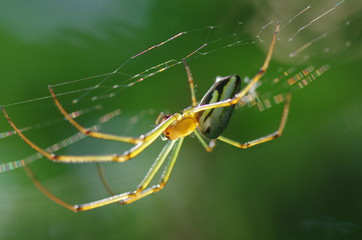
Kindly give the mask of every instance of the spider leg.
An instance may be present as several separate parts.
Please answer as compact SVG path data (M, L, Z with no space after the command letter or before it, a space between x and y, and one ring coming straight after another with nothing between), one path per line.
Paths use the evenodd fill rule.
M186 61L184 58L182 61L184 65L187 75L190 89L191 93L191 97L192 107L196 107L197 105L197 103L195 95L194 81L192 75L190 68L186 62Z
M16 126L10 118L6 111L4 107L0 107L5 117L8 121L11 126L16 132L28 145L41 154L50 160L58 162L70 162L74 163L87 162L108 162L106 161L122 162L126 161L138 155L147 147L160 136L167 127L176 120L180 119L181 115L177 113L173 115L150 131L144 135L139 136L140 141L139 143L127 151L120 155L113 154L111 155L93 155L83 156L61 155L57 155L48 152L44 150L35 144L24 135Z
M97 171L98 174L102 183L106 190L110 195L111 196L112 196L116 195L108 183L108 182L105 176L104 171L100 164L98 163L96 163Z
M159 183L147 188L147 187L153 178L155 174L159 169L159 168L162 164L161 161L159 162L156 161L144 179L138 187L135 192L130 195L127 199L121 201L120 203L123 204L128 204L138 200L158 191L162 190L167 183L170 177L173 168L180 150L183 142L183 138L180 138L178 141L168 165L166 166L162 175L160 179ZM169 154L169 150L166 154L167 155ZM163 162L164 158L162 161Z
M267 55L262 66L259 71L242 90L238 93L232 98L214 103L202 105L188 110L185 110L186 113L195 113L215 108L225 107L237 104L240 100L260 79L263 76L267 69L269 65L272 55L275 44L279 30L280 24L278 23L275 30Z
M171 174L173 167L175 163L183 141L183 138L168 142L162 150L145 177L139 185L135 191L123 193L118 195L116 195L96 201L88 203L72 206L77 211L84 211L96 208L113 203L118 202L124 204L128 204L135 201L140 199L153 193L161 190L166 184ZM167 157L174 146L176 142L178 142L173 153L169 163L166 167L162 175L159 183L148 188L147 187L154 177L164 162Z
M24 168L24 169L26 173L33 183L43 194L56 203L70 210L75 212L76 210L73 206L65 202L47 190L47 188L43 185L41 183L37 178L34 173L29 166L25 165Z
M175 163L183 141L183 137L181 139L169 142L163 149L160 154L157 158L152 166L146 176L135 191L115 195L112 190L108 189L108 190L112 196L107 198L92 202L76 205L71 205L65 202L61 199L53 194L45 187L40 182L36 177L34 173L29 166L24 166L25 171L30 178L34 184L43 194L56 203L72 211L76 212L80 211L84 211L96 208L113 203L120 202L118 203L126 204L130 203L160 190L163 188L169 179L173 167ZM164 162L167 157L174 146L176 142L178 142L174 151L171 159L169 163L166 167L161 177L160 183L146 189L149 184Z
M144 179L135 192L140 192L144 190L147 186L149 184L150 180L145 180L147 179L151 179L153 178L155 173L158 171L164 160L163 158L162 161L158 162L158 168L155 163L149 171ZM161 182L167 182L171 173L171 171L174 165L180 148L182 143L183 139L182 140L177 146L177 148L172 156L172 160L170 162L168 166L166 166L165 170L161 178ZM100 165L101 164L97 163L97 168L98 174L104 186L108 193L112 196L116 195L109 185L108 182L105 177L103 169ZM125 204L125 202L124 202L120 202L118 203ZM139 194L137 199L139 199L140 194ZM168 155L169 152L164 153ZM135 201L134 196L132 199ZM146 195L153 193L151 192ZM131 202L126 202L129 203Z
M59 101L54 92L53 88L50 86L48 88L51 95L53 99L55 104L64 117L77 129L84 134L89 136L91 137L103 139L108 140L124 142L135 144L139 143L141 140L137 138L130 137L126 137L109 134L90 130L85 128L72 118L68 112L67 112Z
M247 148L269 141L273 140L281 136L285 127L289 111L290 104L291 100L291 94L287 94L286 98L286 102L284 106L282 115L278 130L273 133L259 138L245 143L240 143L230 139L220 136L217 139L227 143L236 147L244 149Z
M32 181L35 186L47 197L56 203L74 212L82 211L91 209L103 206L111 203L118 202L123 199L127 199L127 193L117 195L107 198L94 202L84 205L88 205L92 206L86 209L80 209L79 205L72 205L68 203L67 203L49 191L37 178L34 173L29 166L25 165L24 168L27 174Z
M195 135L207 152L212 152L216 145L216 139L213 139L208 142L210 143L207 143L200 133L198 129L197 128L194 132Z

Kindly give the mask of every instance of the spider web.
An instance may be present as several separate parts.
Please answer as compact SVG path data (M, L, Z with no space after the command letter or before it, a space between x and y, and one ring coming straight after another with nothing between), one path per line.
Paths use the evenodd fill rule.
M217 25L180 32L133 55L112 71L88 77L55 83L49 82L51 86L61 89L61 86L72 90L58 91L57 96L74 95L72 102L75 104L81 101L96 101L100 99L113 98L124 90L145 81L154 81L155 77L180 65L183 58L190 62L198 58L229 48L236 48L242 45L257 45L265 49L270 45L266 44L260 44L270 40L271 33L274 29L277 22L280 22L281 28L278 38L278 48L284 48L275 51L274 56L281 60L288 61L293 60L300 65L313 57L321 54L325 56L335 48L348 48L352 46L352 40L348 39L340 42L336 42L320 49L319 42L336 32L344 30L352 25L356 25L360 19L361 15L354 16L352 12L347 15L341 13L347 8L354 8L348 5L348 0L333 1L313 1L294 12L290 11L290 15L283 18L276 15L263 17L273 19L266 23L259 20L257 24L253 19L246 22L239 22L226 25ZM148 60L146 55L158 54L159 48L167 48L162 52L164 60L157 63L152 62L149 66L139 67L137 62L144 62ZM49 94L45 96L11 103L3 103L3 106L7 107L50 99ZM175 49L181 47L186 48L180 53L175 54ZM273 5L279 10L284 10L281 6L282 4ZM320 52L308 51L314 47L319 49ZM332 24L325 26L330 19L334 19ZM170 49L171 55L167 56L165 52ZM250 25L252 30L243 26ZM251 32L257 33L253 38ZM292 70L287 70L288 76ZM309 28L313 33L312 37L310 32Z
M361 15L355 1L347 0L335 1L312 1L307 3L291 5L284 1L280 1L278 5L270 1L262 8L269 11L258 11L260 15L227 24L223 23L169 34L169 36L154 44L146 44L146 48L133 54L111 71L87 77L70 80L61 79L57 82L49 81L63 104L73 109L73 116L78 117L103 109L97 119L109 116L117 116L120 110L109 109L110 102L120 99L130 91L135 92L151 86L161 89L176 85L185 87L186 79L182 63L183 58L190 64L197 85L202 85L195 76L199 65L201 69L207 69L205 63L226 53L236 55L229 60L240 59L240 53L246 49L254 51L261 47L265 53L276 25L280 21L280 31L276 48L272 60L280 63L280 68L270 67L262 81L246 96L242 100L240 107L246 106L255 107L262 111L284 101L286 93L302 89L317 79L332 67L328 59L335 58L341 52L353 49L355 53L360 48L360 44L355 38L360 34L358 27ZM47 101L46 106L53 108L50 95L45 95L12 102L2 100L2 104L8 109L17 109L28 105L32 110ZM41 158L40 154L35 154L20 160L12 161L5 160L0 166L0 173L6 171L17 168ZM71 135L48 147L52 151L58 151L84 138L78 135ZM21 127L23 132L38 129L57 124L63 118L42 121L26 127ZM0 141L15 133L7 127L2 127L0 131ZM235 65L230 63L218 72L212 73L212 77L223 72L227 75ZM145 114L135 114L130 117L130 122L136 122ZM257 68L246 72L245 83L256 72ZM99 129L106 121L101 121L93 127ZM358 31L344 37L343 33L356 30ZM168 79L173 74L180 77ZM151 109L152 114L161 111ZM209 81L208 86L213 82Z

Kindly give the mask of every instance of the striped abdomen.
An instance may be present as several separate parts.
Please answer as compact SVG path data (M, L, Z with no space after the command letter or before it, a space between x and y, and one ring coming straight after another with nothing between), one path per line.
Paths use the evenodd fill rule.
M209 139L214 139L221 135L221 134L225 129L228 124L234 110L235 105L231 105L231 106L219 108L215 108L203 111L198 113L197 117L198 121L198 127L204 136ZM232 75L225 77L218 77L214 84L205 95L202 99L199 105L204 105L218 102L232 98L240 91L241 87L241 78L237 75Z

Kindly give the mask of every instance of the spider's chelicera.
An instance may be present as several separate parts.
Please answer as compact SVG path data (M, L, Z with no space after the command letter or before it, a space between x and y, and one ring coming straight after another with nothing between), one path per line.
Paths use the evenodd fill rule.
M67 120L81 132L91 137L134 144L134 146L120 155L89 155L83 156L57 155L48 152L39 147L25 136L13 122L3 107L1 108L10 125L27 144L45 157L53 161L67 163L93 162L97 163L109 161L122 162L129 160L139 154L160 136L167 141L167 143L142 181L136 189L136 190L120 194L114 194L113 191L109 190L112 196L97 201L75 205L70 205L54 195L41 184L28 166L23 166L34 183L44 194L57 203L75 212L87 210L103 206L112 203L119 202L123 204L128 204L149 195L162 189L168 181L184 138L193 132L207 151L212 151L215 145L215 141L219 140L227 143L239 148L246 148L275 139L281 135L285 125L289 110L291 95L287 95L281 119L278 130L273 133L245 143L242 143L220 136L227 126L234 110L235 105L244 97L261 78L269 65L279 29L279 24L277 24L267 55L262 66L259 71L248 83L245 87L241 88L241 78L237 75L233 75L225 77L218 77L213 85L198 104L197 102L194 89L194 81L189 67L185 60L183 62L186 72L191 92L191 107L185 109L180 113L160 115L156 122L156 127L147 133L137 137L128 137L113 135L105 133L93 131L85 128L75 121L63 107L59 101L51 86L49 86L49 91L57 107ZM172 154L158 184L149 186L152 180L170 154ZM105 182L107 189L109 188ZM103 180L103 175L100 173Z

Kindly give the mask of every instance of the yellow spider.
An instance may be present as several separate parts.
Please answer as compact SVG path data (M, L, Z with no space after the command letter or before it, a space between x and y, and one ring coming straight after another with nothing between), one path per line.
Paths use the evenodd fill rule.
M48 191L36 178L29 167L25 166L26 171L36 186L48 197L55 202L75 212L89 210L109 204L119 202L123 204L127 204L133 202L153 193L161 190L167 183L176 160L184 138L193 132L207 151L212 151L215 141L219 140L227 143L239 148L246 148L275 139L281 135L287 120L291 98L291 94L287 95L281 120L277 131L269 135L244 143L240 143L222 136L221 134L227 126L233 112L235 106L261 78L269 65L279 29L279 24L277 24L266 58L262 66L259 71L250 81L245 87L241 89L241 78L237 75L232 75L225 77L218 77L213 85L198 104L195 95L193 78L189 67L183 59L191 92L191 107L185 109L178 113L167 115L160 114L156 122L156 127L150 131L136 138L132 137L117 136L105 133L88 130L75 121L63 107L57 98L51 86L49 86L50 93L57 107L67 120L81 132L91 137L134 144L132 148L120 155L91 155L83 156L57 155L48 152L39 147L25 136L14 123L6 112L4 107L1 108L6 118L12 127L17 133L28 145L48 159L55 162L70 163L95 162L95 163L112 161L117 162L123 162L133 158L139 154L160 136L167 139L167 143L162 150L152 166L136 190L111 196L100 200L82 204L72 205L65 202ZM160 168L172 150L171 158L162 175L159 183L152 186L148 186ZM210 139L210 143L206 143L201 134L206 138Z

